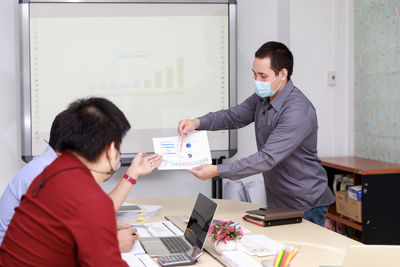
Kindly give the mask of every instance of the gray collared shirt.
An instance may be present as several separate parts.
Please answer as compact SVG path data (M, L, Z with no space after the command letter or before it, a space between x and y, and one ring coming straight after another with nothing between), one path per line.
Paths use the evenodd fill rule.
M254 94L238 105L229 109L210 113L200 118L200 129L209 130L237 129L254 122L258 152L234 162L218 165L218 172L220 177L234 180L263 172L264 181L267 193L267 201L268 207L284 207L298 209L306 211L314 207L331 205L335 199L327 184L327 175L317 154L317 134L318 126L315 108L303 93L289 80L285 86L271 102L267 99L263 99Z

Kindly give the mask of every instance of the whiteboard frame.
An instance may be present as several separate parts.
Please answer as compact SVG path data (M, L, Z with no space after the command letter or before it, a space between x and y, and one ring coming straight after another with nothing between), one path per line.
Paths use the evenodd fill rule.
M31 102L30 49L30 34L29 30L30 12L30 3L172 3L210 4L213 3L225 3L229 5L229 90L229 107L237 106L237 66L236 62L237 54L237 38L236 33L237 5L236 0L145 0L118 0L114 1L110 0L19 0L19 18L20 22L19 26L20 48L20 74L21 108L21 157L26 163L33 159L32 150L32 133ZM211 150L212 159L218 159L229 158L237 153L237 130L229 130L229 150ZM131 160L137 154L133 153L122 153L121 158L122 165L130 164Z

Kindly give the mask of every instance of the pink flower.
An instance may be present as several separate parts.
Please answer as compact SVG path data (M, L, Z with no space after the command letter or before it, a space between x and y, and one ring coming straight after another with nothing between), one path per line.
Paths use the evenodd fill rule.
M243 235L243 231L241 227L231 226L231 221L229 220L224 220L219 224L214 224L210 227L209 232L209 236L213 242L218 242L222 241L225 243L229 240L233 240L240 239Z
M231 224L231 220L220 220L221 224L225 224L230 225Z

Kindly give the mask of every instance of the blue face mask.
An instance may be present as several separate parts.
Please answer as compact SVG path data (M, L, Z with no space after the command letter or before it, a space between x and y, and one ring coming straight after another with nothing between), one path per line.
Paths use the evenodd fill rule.
M275 91L271 89L271 86L272 82L274 82L276 78L274 80L270 82L263 82L255 80L254 83L254 89L257 95L263 98L269 97L273 96L276 92L277 90Z

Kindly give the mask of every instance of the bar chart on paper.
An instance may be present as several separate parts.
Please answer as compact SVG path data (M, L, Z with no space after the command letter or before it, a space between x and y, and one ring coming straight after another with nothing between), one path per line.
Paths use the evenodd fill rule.
M187 134L187 135L184 139L181 147L182 136L177 136L161 138L153 138L154 152L163 156L163 163L157 168L160 170L189 169L204 164L211 163L211 155L206 131L198 131Z

